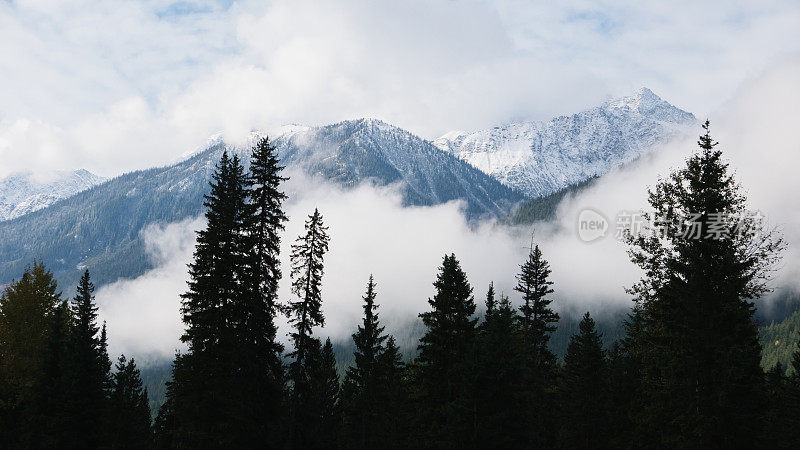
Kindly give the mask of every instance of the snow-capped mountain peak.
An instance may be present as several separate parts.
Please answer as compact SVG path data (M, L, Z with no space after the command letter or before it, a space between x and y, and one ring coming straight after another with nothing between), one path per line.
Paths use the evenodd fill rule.
M433 141L436 146L455 155L507 185L534 197L546 195L568 186L605 173L635 159L655 147L687 132L696 121L693 115L668 103L647 88L641 88L632 95L608 101L599 106L573 115L557 117L546 122L518 122L469 133L458 131L448 133Z

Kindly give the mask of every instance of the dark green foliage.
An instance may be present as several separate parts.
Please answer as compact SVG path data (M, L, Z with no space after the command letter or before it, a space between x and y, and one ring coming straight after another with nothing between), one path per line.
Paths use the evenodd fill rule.
M287 309L294 332L290 334L295 350L289 355L295 357L289 368L290 379L293 383L294 396L298 399L303 396L309 381L310 354L319 343L312 337L313 327L324 325L324 317L321 310L321 283L324 272L323 259L328 249L329 238L320 213L316 208L305 223L305 234L299 237L296 244L292 245L292 292L298 299L290 302Z
M230 158L224 153L213 177L210 194L205 197L207 228L198 232L194 261L190 266L189 291L183 295L182 312L187 328L181 339L188 344L189 352L176 360L173 372L173 381L167 391L166 409L158 421L157 430L168 434L156 437L159 442L168 442L173 446L220 446L251 447L260 442L277 440L282 423L279 408L282 398L282 370L278 360L280 348L274 341L274 280L267 280L276 272L268 267L273 248L254 239L257 220L253 218L261 206L248 203L250 183L236 156ZM258 257L254 256L254 248L266 249ZM215 411L216 415L209 415L207 411Z
M102 420L98 420L98 413L102 417L108 409L107 400L110 363L106 349L105 324L101 330L97 323L97 307L94 302L94 286L90 280L89 270L86 270L77 287L77 293L70 306L72 321L69 334L69 345L64 363L65 387L62 403L65 426L71 438L68 446L82 448L96 448L105 440L107 431Z
M747 212L744 195L740 191L709 134L707 121L699 142L700 150L688 159L686 167L673 173L650 191L649 202L655 213L645 217L662 226L661 232L631 236L631 257L647 274L631 291L641 305L642 326L637 335L644 380L645 408L641 415L645 427L656 431L654 447L754 447L761 432L761 415L764 407L763 382L756 325L752 319L754 308L752 300L767 291L768 272L782 246L781 240L768 230L762 230ZM711 235L712 226L723 231L722 235ZM691 231L700 226L700 237Z
M381 385L376 394L375 404L379 405L377 417L378 435L384 439L383 446L390 448L406 448L406 440L410 431L406 428L409 422L408 399L407 387L405 383L403 358L393 336L389 336L383 351L378 357L378 379Z
M767 326L760 329L759 336L760 344L763 349L761 363L763 370L768 370L780 363L792 373L792 359L800 339L800 311L796 311L780 322L772 322Z
M110 398L110 417L108 430L110 438L108 443L112 448L125 449L145 449L151 447L150 413L147 392L143 387L140 374L133 359L127 360L123 354L118 360L115 368L116 372L112 376L112 384L113 388Z
M279 163L276 150L267 137L262 139L254 146L250 161L248 200L249 209L245 225L248 229L249 239L245 248L250 248L251 268L249 283L254 294L254 301L248 304L247 332L254 337L252 357L263 359L262 363L268 372L275 378L281 381L283 370L280 356L284 348L275 340L277 330L274 321L276 313L280 308L277 291L281 275L279 256L281 239L279 233L284 230L284 223L288 220L282 208L282 203L287 197L280 189L280 184L288 179L279 175L283 168Z
M331 341L328 337L322 349L321 356L317 361L311 376L312 384L312 396L315 400L312 407L317 410L317 424L318 428L315 434L313 428L309 430L317 436L318 444L309 447L325 449L337 447L340 433L341 415L339 401L340 386L335 357Z
M555 218L558 205L566 198L576 196L586 189L592 186L598 178L594 177L573 185L571 185L552 193L544 196L531 199L521 204L512 212L506 216L500 219L500 222L509 225L528 225L537 222L542 222L549 221Z
M531 247L527 260L521 266L521 270L517 277L518 284L514 289L522 294L522 301L520 323L522 346L523 373L525 378L524 403L529 406L523 414L529 426L529 437L536 446L545 447L553 447L555 440L555 419L551 412L555 410L555 396L556 376L558 368L555 355L549 350L548 344L551 333L555 331L559 317L550 306L553 299L546 297L553 292L552 283L549 279L551 271L537 244Z
M797 414L797 407L800 406L797 402L797 386L785 375L785 368L781 363L777 363L774 367L767 372L765 377L767 404L764 419L764 431L761 441L765 448L795 449L800 444L800 419Z
M499 301L495 300L494 288L491 284L487 294L485 319L479 328L477 364L475 370L476 375L477 443L478 448L521 448L526 442L526 424L519 420L519 413L526 406L523 402L524 377L522 370L522 342L518 322L519 317L506 296L501 295Z
M523 343L525 347L525 357L529 359L530 366L537 368L552 365L555 360L554 356L547 347L550 335L555 329L560 316L549 307L553 300L545 297L553 291L549 277L551 271L548 263L543 257L538 245L532 247L527 260L521 267L521 271L517 278L518 284L514 289L522 294L521 319Z
M63 437L63 429L58 413L58 398L49 394L58 393L62 379L62 353L66 345L69 325L68 308L61 299L52 275L43 264L35 262L32 267L27 267L20 280L11 282L0 297L0 384L4 393L4 414L8 419L0 429L0 446L33 448L58 444Z
M299 237L292 247L292 292L298 299L294 301L290 301L287 310L290 322L295 331L290 334L295 350L289 355L295 358L289 366L289 378L292 384L291 401L291 441L293 448L302 448L321 445L321 436L310 431L319 426L322 415L321 383L326 383L318 378L324 375L323 354L319 340L312 336L314 326L324 325L324 317L321 310L321 283L324 272L323 259L328 249L329 238L320 213L317 208L305 223L305 234Z
M244 206L243 223L244 231L240 236L242 257L245 261L240 268L240 286L234 314L237 348L231 356L239 370L233 382L236 387L230 396L240 410L249 411L248 415L238 421L239 435L250 437L240 444L250 446L262 441L281 442L285 419L282 407L285 400L283 390L285 380L282 356L283 346L277 339L276 314L281 308L277 292L281 274L279 257L280 249L280 234L287 219L281 205L287 196L280 191L280 184L287 179L280 176L281 168L276 155L276 151L267 138L262 138L254 146L246 182L246 201Z
M160 449L166 449L179 448L183 439L182 434L181 421L190 419L186 416L179 417L176 413L176 405L180 400L181 396L186 395L187 391L184 382L189 376L184 360L184 356L180 354L176 354L171 370L173 378L165 383L166 391L164 403L160 405L156 416L153 421L153 429L154 447Z
M596 330L594 321L587 311L580 324L580 333L572 337L564 362L559 405L562 411L561 419L563 424L558 438L561 448L580 449L613 448L609 443L610 422L609 424L609 402L607 386L608 376L607 363L600 336Z
M476 321L473 317L476 307L472 294L472 289L455 255L445 255L435 283L436 293L428 302L432 310L419 315L428 330L419 343L418 371L415 388L420 389L418 411L419 439L434 447L462 447L475 445L475 414L474 384L472 377L476 352Z
M398 446L401 435L397 422L402 397L401 380L402 363L399 351L393 338L383 334L384 327L380 323L377 312L375 284L371 275L364 298L364 315L362 323L352 337L355 345L354 364L347 369L342 389L342 406L344 422L343 433L344 440L343 445L348 448L374 448L392 443Z

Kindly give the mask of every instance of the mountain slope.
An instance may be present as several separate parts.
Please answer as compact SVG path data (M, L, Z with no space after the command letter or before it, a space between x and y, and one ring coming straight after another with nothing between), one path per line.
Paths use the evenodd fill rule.
M521 204L508 215L500 219L500 223L514 226L517 225L529 225L535 222L550 221L555 218L559 204L566 198L576 196L593 185L598 177L592 177L576 184L568 186L549 194L539 197L533 198Z
M55 202L73 195L103 182L106 179L85 170L81 169L73 171L57 171L44 181L38 180L29 172L22 172L14 173L0 180L0 221L9 220L46 207Z
M46 262L66 289L75 284L83 267L89 267L98 285L141 274L153 266L146 256L141 232L148 224L173 222L202 213L202 200L215 165L225 148L238 154L247 162L250 149L232 148L217 140L207 149L175 165L125 174L45 208L0 224L0 285L20 275L26 265L36 258ZM485 215L500 216L507 213L523 196L476 169L407 132L379 121L357 120L317 128L299 127L288 129L274 138L284 164L350 187L366 180L381 185L399 183L407 205L432 205L455 199L464 199L467 214L473 217Z
M647 88L642 88L631 96L607 102L600 106L574 115L557 117L547 122L521 122L470 133L453 131L435 140L436 146L455 155L505 184L533 197L544 196L599 175L633 160L658 144L666 142L686 132L696 121L694 116L667 103Z
M308 128L288 132L276 137L275 142L283 161L287 164L304 167L306 171L345 185L354 185L366 180L371 180L379 184L399 183L407 205L434 205L457 199L465 200L467 215L471 217L504 215L516 203L525 199L523 195L498 183L493 179L449 154L441 151L430 143L408 132L378 120L370 119L359 119L316 128Z

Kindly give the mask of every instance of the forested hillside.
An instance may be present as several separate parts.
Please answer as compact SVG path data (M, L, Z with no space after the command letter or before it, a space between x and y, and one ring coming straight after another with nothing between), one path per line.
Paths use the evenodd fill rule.
M779 363L791 373L794 369L791 364L793 355L798 348L798 344L800 341L800 311L797 311L783 321L771 323L760 330L760 341L763 348L762 366L767 370L772 368Z

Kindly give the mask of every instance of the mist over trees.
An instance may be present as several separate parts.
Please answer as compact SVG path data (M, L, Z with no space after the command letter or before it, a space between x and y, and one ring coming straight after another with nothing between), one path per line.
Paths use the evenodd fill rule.
M433 287L427 310L419 313L424 329L415 357L406 360L385 327L380 311L380 282L369 274L361 301L363 315L352 335L354 352L351 366L338 368L331 341L318 334L324 324L324 259L331 239L322 214L317 208L306 219L304 231L291 247L291 299L278 299L280 239L286 219L280 161L267 138L256 143L249 168L223 153L205 198L207 227L200 230L181 311L186 328L182 338L188 349L175 357L165 400L151 424L147 394L134 360L121 355L112 369L104 324L99 324L88 270L70 301L64 300L50 272L37 261L0 298L0 448L364 448L656 448L797 447L800 443L800 347L795 349L790 370L779 364L762 371L757 326L753 319L756 300L768 290L767 281L784 245L778 233L763 228L746 207L746 199L710 135L708 122L694 152L683 167L657 183L649 193L648 228L627 235L632 262L643 268L644 277L628 290L634 299L622 339L607 347L592 315L585 313L562 361L547 346L559 323L549 262L535 241L519 267L514 302L493 286L472 286L455 253L444 255L437 273L431 275ZM278 340L276 321L280 313L289 317L291 350Z

